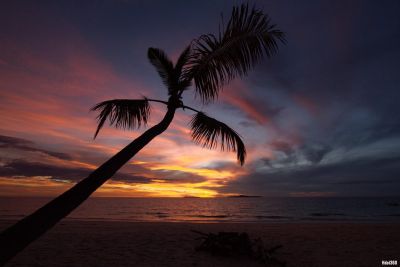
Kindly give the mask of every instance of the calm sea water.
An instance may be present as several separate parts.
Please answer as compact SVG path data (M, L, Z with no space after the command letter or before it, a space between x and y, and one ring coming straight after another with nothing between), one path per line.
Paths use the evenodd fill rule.
M189 198L90 198L66 218L72 220L107 220L130 221L161 221L176 222L180 221L193 222L265 222L328 221L385 221L400 222L400 198L264 198L221 198L211 199ZM0 198L0 219L14 220L19 219L29 214L49 201L49 198Z

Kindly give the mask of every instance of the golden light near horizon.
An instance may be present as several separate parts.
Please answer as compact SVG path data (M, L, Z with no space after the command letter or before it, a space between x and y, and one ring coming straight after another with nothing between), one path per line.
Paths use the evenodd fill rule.
M221 185L208 181L197 183L169 183L164 180L153 180L149 183L127 183L111 180L104 184L94 195L97 197L158 197L197 197L206 198L222 196L217 190L210 189L221 187ZM51 177L42 177L36 176L34 177L16 177L12 179L0 177L0 185L4 190L3 196L16 196L20 195L29 196L38 196L49 197L63 192L73 186L74 183L55 179L51 179Z
M220 170L222 171L212 169L200 168L193 168L176 165L160 164L152 166L148 168L153 171L162 171L166 170L173 171L179 171L187 173L194 174L207 178L215 179L224 178L231 178L235 176L233 172L226 170Z
M208 181L197 183L169 183L164 180L153 179L150 183L133 183L129 184L116 181L109 181L95 193L95 196L115 196L115 193L122 197L188 197L211 198L225 195L221 194L216 190L211 189L221 187L221 185Z
M215 190L201 188L201 185L196 185L185 183L176 183L172 184L163 182L154 182L156 183L144 184L138 184L133 186L133 189L138 192L148 193L149 196L156 197L200 197L204 198L215 197L220 194Z
M134 161L133 164L143 165L152 171L177 171L188 175L193 174L198 176L204 178L204 181L196 182L170 182L167 178L163 179L153 178L149 178L150 182L148 183L126 183L115 181L109 182L99 189L98 196L104 193L117 194L121 196L135 196L158 197L196 197L207 198L220 196L224 196L226 194L221 194L217 189L224 186L224 183L228 180L233 179L237 175L232 171L223 170L221 171L211 169L186 167L178 165L158 164L152 164L141 161Z
M67 181L53 180L49 179L52 177L44 176L40 176L26 177L23 176L19 177L15 177L11 179L7 177L0 177L0 186L2 189L2 195L5 196L53 196L61 193L70 188L73 184Z

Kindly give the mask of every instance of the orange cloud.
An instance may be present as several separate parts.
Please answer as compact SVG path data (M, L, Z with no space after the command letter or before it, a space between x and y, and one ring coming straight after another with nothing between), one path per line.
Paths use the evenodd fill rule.
M14 178L4 177L0 177L0 195L3 196L53 196L58 195L69 189L73 185L69 183L63 183L49 180L49 177L22 177Z
M248 116L260 124L265 124L269 122L270 118L264 114L258 109L255 107L259 106L249 100L245 92L248 92L250 89L242 82L238 81L234 81L229 87L225 89L221 95L221 100L225 101L238 108Z
M212 179L226 178L230 178L234 177L234 173L230 171L226 170L220 170L222 171L217 170L202 168L195 168L185 167L177 165L171 165L160 164L149 167L150 170L165 170L180 171L193 174Z

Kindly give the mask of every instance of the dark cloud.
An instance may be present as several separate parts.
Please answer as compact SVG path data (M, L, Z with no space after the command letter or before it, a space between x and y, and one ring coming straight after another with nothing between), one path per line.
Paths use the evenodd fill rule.
M238 164L235 162L229 161L225 161L221 160L219 161L214 161L210 163L205 166L207 169L220 170L231 170L237 168L238 168Z
M152 171L152 174L156 177L158 177L154 179L161 180L171 183L198 183L203 182L207 180L207 178L197 175L189 173L183 171L171 170L164 170L162 171Z
M353 148L359 146L367 145L382 139L400 136L400 107L397 102L400 96L398 88L400 77L397 72L400 67L400 21L397 14L400 10L399 2L350 1L345 4L328 1L310 1L314 4L301 5L291 2L272 3L268 7L277 19L277 23L286 31L288 42L287 46L282 48L278 55L263 63L251 77L253 84L263 90L254 91L260 98L285 108L285 114L275 119L279 126L287 124L287 120L294 116L296 124L301 124L301 129L296 125L280 129L279 135L284 136L295 129L308 147L323 140L331 145L333 149L339 147ZM297 103L292 99L297 96L305 98L316 107L311 119L300 114L296 108Z
M269 145L273 151L279 151L283 153L287 156L288 156L292 155L295 151L293 144L290 143L282 140L275 140L271 142L270 141Z
M73 182L77 182L87 177L93 170L85 168L73 167L67 167L51 165L45 163L31 162L19 159L7 162L3 162L3 164L0 168L0 176L7 177L11 179L17 179L21 177L50 176L50 179L59 180L63 180ZM201 176L181 171L173 170L161 170L159 171L151 171L152 175L156 179L171 183L197 183L206 181L207 179ZM130 183L148 183L153 179L136 174L138 170L141 173L149 171L144 168L135 166L137 167L127 169L126 167L122 172L117 173L111 178L113 180Z
M14 160L7 163L3 163L3 166L0 167L0 176L7 177L11 179L16 179L21 176L27 177L44 176L50 176L50 179L68 181L73 182L77 182L87 177L92 171L92 170L84 168L77 168L58 166L49 165L44 163L32 162L21 160ZM126 182L137 183L145 183L150 181L149 179L141 176L137 176L133 174L121 173L117 173L112 179Z
M54 157L65 160L70 160L73 158L69 155L64 153L56 152L51 151L43 149L37 147L35 143L31 141L25 139L8 136L0 135L0 149L3 148L12 148L20 150L34 152L38 152Z
M264 164L262 165L265 165L271 168L273 167L272 164L272 163L274 160L269 158L263 157L264 158L260 158L259 161L260 161Z
M362 158L326 164L319 164L301 165L289 168L275 168L254 172L235 181L230 182L228 186L222 190L226 192L237 192L241 193L252 192L262 195L286 195L292 192L335 192L336 195L349 196L375 196L380 195L393 196L398 195L398 189L400 185L399 173L400 165L400 156L392 156L394 157L372 158Z
M365 146L385 139L396 138L400 138L400 124L394 112L398 112L393 110L392 114L378 119L370 118L369 120L361 115L358 116L353 113L353 117L351 118L347 117L337 128L331 138L331 143L337 147L341 146L348 149Z
M303 145L300 149L301 152L310 163L316 164L320 162L324 157L327 153L329 153L332 149L331 147L327 145L317 144L306 144L308 145Z
M50 179L59 180L64 180L74 182L80 181L89 175L93 170L85 168L71 167L66 167L54 165L49 165L48 163L32 162L24 159L4 160L3 158L3 166L0 166L0 176L7 177L14 179L20 176L28 177L43 176L50 176ZM70 156L66 154L49 151L42 149L36 147L34 142L25 139L8 136L0 135L0 148L12 148L24 151L38 152L65 160L72 160ZM151 171L152 175L156 179L172 183L195 183L204 182L206 178L198 175L176 170L161 170L157 171ZM116 180L129 183L147 183L151 181L151 179L137 174L138 173L149 173L148 169L139 165L128 165L123 168L122 172L119 172L113 176L112 180Z
M259 160L266 165L272 168L276 166L282 167L282 165L286 166L297 165L300 161L305 160L313 164L317 164L333 149L328 145L326 145L319 143L306 142L306 143L300 146L281 140L275 140L269 143L269 147L275 154L275 158L268 158L264 157Z
M250 120L243 120L245 121L240 121L239 124L240 125L246 128L250 127L254 127L258 125L257 123L252 120L248 121Z

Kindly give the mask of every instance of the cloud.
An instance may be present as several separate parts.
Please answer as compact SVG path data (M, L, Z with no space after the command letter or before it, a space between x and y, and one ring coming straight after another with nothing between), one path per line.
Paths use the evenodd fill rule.
M157 176L156 180L161 180L165 182L172 183L193 183L193 184L207 181L206 177L182 171L174 170L165 170L161 171L152 171L155 178Z
M239 193L254 192L257 194L269 196L280 195L292 195L298 192L329 192L339 196L375 196L379 195L394 196L398 194L396 185L400 184L400 180L398 177L398 171L400 168L400 156L394 156L382 158L367 157L335 162L334 163L299 165L289 167L275 168L271 168L254 171L231 182L221 191L225 192L241 192Z
M294 144L290 143L286 141L280 140L273 140L273 141L269 143L269 145L273 150L282 152L287 156L289 156L293 154L295 150L294 148Z
M0 176L7 177L11 179L18 179L18 177L49 177L54 180L59 180L73 182L77 182L88 176L93 170L85 168L75 168L60 166L56 166L43 163L34 162L30 162L22 160L15 160L7 163L3 163L3 166L0 167ZM124 173L118 173L111 179L132 183L146 183L150 181L150 179L140 176Z
M248 118L261 125L265 124L270 123L272 118L276 116L282 111L282 107L276 107L270 106L268 102L262 101L250 93L255 93L243 82L238 81L240 80L234 80L221 94L221 100L229 104L243 112Z
M264 157L259 160L263 161L263 162L270 167L274 167L276 165L282 166L297 164L302 161L306 161L313 164L319 164L323 159L332 149L329 145L309 141L304 144L299 144L287 141L277 139L267 144L274 153L272 158L268 158Z
M72 158L71 156L65 153L56 152L50 151L36 147L35 143L31 141L22 138L18 138L9 136L0 135L0 149L3 148L12 148L24 151L38 152L57 158L64 160L71 160Z
M321 161L327 153L329 153L332 149L330 146L321 144L306 144L308 145L304 145L300 148L301 152L305 157L308 161L314 164L321 162Z

